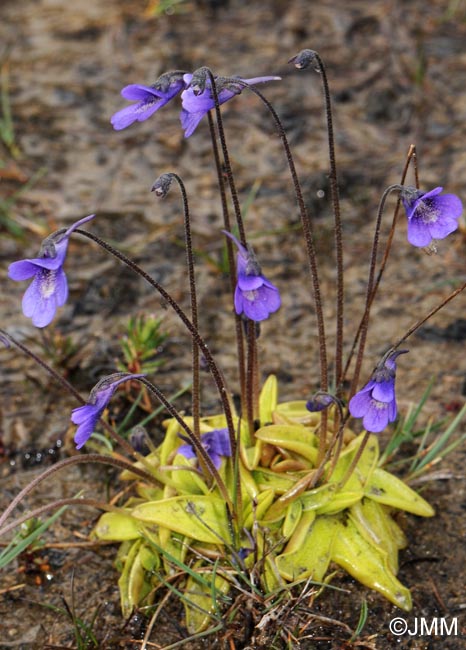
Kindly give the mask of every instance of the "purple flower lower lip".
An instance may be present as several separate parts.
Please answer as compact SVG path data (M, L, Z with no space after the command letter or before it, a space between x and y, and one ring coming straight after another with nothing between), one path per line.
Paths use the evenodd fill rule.
M234 242L238 249L237 260L237 283L234 296L235 311L239 315L243 314L251 320L259 322L268 318L270 314L278 310L282 304L278 289L266 277L261 274L261 270L252 250L246 248L229 232L221 231Z
M441 194L443 187L438 187L428 192L423 192L412 187L406 187L401 192L401 197L408 220L408 242L417 247L427 247L433 239L443 239L458 228L458 221L463 209L460 199L455 194Z
M116 373L104 378L98 382L91 392L88 401L85 405L73 409L71 417L71 421L78 426L74 439L76 445L76 449L81 449L91 436L98 420L102 414L116 389L122 383L134 379L140 378L144 376L143 374Z
M221 465L221 457L231 457L231 449L228 429L217 429L201 435L201 443L207 452L217 470ZM187 459L195 458L196 454L191 444L180 445L176 453L182 454Z
M399 355L407 352L407 350L393 351L375 369L369 382L358 392L352 398L349 403L349 410L352 416L358 418L363 418L363 425L366 430L375 433L381 432L388 424L396 419L397 413L397 408L395 392L396 359Z
M185 86L182 76L185 74L180 71L176 71L166 73L160 77L153 86L148 86L137 84L132 84L127 86L122 89L121 94L124 98L136 102L116 112L111 118L111 122L115 130L120 130L124 129L137 121L142 122L149 118L157 111L174 98Z
M75 222L69 229L62 229L52 234L43 241L38 258L27 259L15 262L10 265L8 274L10 278L16 281L20 281L33 278L32 282L24 294L22 304L23 312L26 317L31 318L34 325L41 328L47 326L53 319L58 308L65 304L68 296L68 288L67 279L63 269L69 238L74 230L95 217L95 215L90 215Z

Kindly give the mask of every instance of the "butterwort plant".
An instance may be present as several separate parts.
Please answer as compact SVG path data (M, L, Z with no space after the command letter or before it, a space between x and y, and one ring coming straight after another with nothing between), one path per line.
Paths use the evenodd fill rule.
M308 213L289 143L277 113L256 85L278 77L220 77L204 67L192 73L179 70L163 74L152 86L132 85L124 87L121 95L133 103L114 114L111 121L116 131L146 120L180 94L181 122L186 138L192 135L204 116L208 116L227 245L238 357L238 385L233 388L207 343L199 326L193 233L186 189L180 177L173 172L161 174L151 189L162 198L176 178L183 202L190 307L187 311L157 280L117 249L93 233L78 229L92 215L53 235L44 242L38 258L12 263L9 276L16 280L34 278L22 307L38 328L48 325L68 294L63 268L69 236L77 230L138 274L177 315L192 341L193 381L191 412L177 410L160 389L142 374L114 373L98 381L86 401L70 389L80 404L71 412L77 450L84 449L117 389L126 381L139 380L168 412L158 444L148 445L145 457L115 435L115 439L136 462L124 461L120 454L109 457L83 453L54 467L53 472L77 462L106 462L124 469L120 479L134 483L111 505L85 501L103 510L92 537L121 543L119 555L121 606L126 618L139 606L149 606L166 585L184 601L187 630L199 634L213 622L234 643L228 620L243 616L245 595L254 605L247 611L255 627L269 615L271 601L289 604L292 590L300 583L326 584L332 562L406 611L413 607L409 590L398 578L398 553L408 543L392 512L402 510L424 517L434 516L433 508L403 481L381 466L378 435L398 418L395 389L397 362L407 338L465 288L466 283L457 288L392 344L361 389L358 385L372 305L384 267L376 278L380 225L389 193L397 190L407 212L409 242L421 248L454 232L462 209L460 199L437 188L425 193L405 183L414 154L410 153L400 183L384 190L377 215L366 299L353 345L343 365L343 242L338 193L331 105L325 68L318 53L307 49L291 59L299 70L318 70L322 81L328 132L331 194L334 215L337 281L335 319L326 319L320 285L312 215ZM268 109L285 150L302 224L319 336L309 336L310 347L318 346L320 373L318 384L298 388L300 394L314 392L310 400L280 401L277 377L261 375L259 335L269 336L275 319L286 319L286 313L279 314L283 290L268 279L248 241L219 107L244 91L251 93ZM220 410L208 415L202 409L203 377L199 370L205 364L217 389ZM334 324L337 342L334 360L329 361L325 334ZM346 389L352 353L360 342L350 390ZM0 527L26 493L22 492L0 518ZM7 339L32 356L22 344L8 335ZM394 217L390 241L397 223Z

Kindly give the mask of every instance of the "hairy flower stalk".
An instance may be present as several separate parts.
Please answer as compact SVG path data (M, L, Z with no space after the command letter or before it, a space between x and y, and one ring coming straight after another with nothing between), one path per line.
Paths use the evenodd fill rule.
M247 318L247 337L248 347L247 370L247 388L246 392L248 425L251 437L255 428L253 423L257 413L258 377L258 365L255 324L266 319L280 308L281 302L279 291L266 277L262 275L260 266L251 248L243 246L230 232L222 231L237 246L237 265L236 274L237 282L234 295L235 310L238 315Z
M70 235L80 226L94 218L96 215L90 215L79 220L67 229L63 228L48 236L42 243L38 258L26 259L10 264L8 274L10 278L16 281L20 281L33 278L32 282L24 294L22 305L24 315L32 319L32 323L37 327L42 328L50 324L55 316L57 309L66 303L68 296L68 283L63 267L65 261Z
M238 78L216 78L208 67L203 67L194 72L192 85L192 94L186 93L184 109L192 112L191 122L186 122L194 124L196 119L196 106L209 113L211 109L215 109L219 138L224 162L224 166L231 194L241 245L246 246L246 238L239 199L235 183L226 140L220 108L221 103L241 92L242 87L249 87L249 83L273 80L265 77L246 80ZM247 325L247 347L246 374L240 364L240 375L244 374L245 382L241 390L242 396L245 394L247 418L250 435L254 432L254 396L257 392L254 383L254 377L258 377L258 360L256 339L250 325ZM237 347L242 349L242 338L237 338ZM240 316L236 304L236 289L235 292L235 311ZM238 491L240 491L239 478L238 473ZM237 321L237 332L240 326Z
M212 112L208 112L208 119L210 135L216 170L221 202L224 228L227 232L231 232L231 225L227 199L223 169L220 158ZM242 322L240 316L235 312L235 333L237 349L238 375L240 388L241 404L246 404L246 381L245 358L243 330ZM230 285L231 291L231 295L234 296L236 285L236 273L234 261L233 243L228 237L226 241Z
M232 410L226 385L223 377L207 345L198 331L193 325L179 305L165 289L153 278L120 251L95 235L86 231L78 230L79 234L86 236L130 268L152 286L172 308L180 319L203 354L219 394L229 433L233 457L237 458L237 446L236 433L232 415ZM241 487L238 482L237 491L234 497L234 501L241 502ZM167 400L167 409L171 412L172 406ZM179 417L178 411L174 410L173 417ZM217 482L218 472L212 472ZM156 396L165 404L161 395ZM154 387L149 385L150 389L154 391ZM141 378L142 383L146 382Z
M215 78L210 69L204 67L194 72L195 85L192 92L198 92L199 79L204 87L209 84L209 95L213 104L211 108L215 109L217 127L223 159L223 166L230 190L236 222L238 228L241 244L246 245L246 237L240 204L229 155L220 107L221 102ZM239 365L240 379L244 380L241 386L242 408L246 410L246 415L248 423L249 433L252 437L253 431L254 410L253 397L253 388L252 379L253 373L251 369L254 362L254 348L257 342L251 340L251 335L248 336L247 352L246 359L243 359L243 339L240 333L241 324L237 318L236 324L237 338L237 348L240 352ZM241 491L239 472L237 472L237 492ZM235 456L235 467L239 467L238 447ZM210 123L211 138L214 139L214 135L211 120ZM236 84L235 88L242 88ZM230 266L231 273L234 266ZM239 317L238 311L235 309L237 316ZM210 117L210 109L208 112Z
M355 393L361 370L366 342L369 322L370 312L374 297L373 293L375 272L376 265L381 224L384 209L387 198L392 191L401 190L402 186L395 184L385 189L380 201L374 231L373 243L370 258L368 280L366 292L365 306L360 326L359 344L353 376L350 389L350 399Z
M389 256L398 219L399 211L401 204L401 197L398 196L393 214L392 222L385 247L377 277L373 284L372 291L369 300L368 306L370 310L376 295L386 267L387 261ZM400 186L404 185L410 164L413 162L414 168L414 173L417 184L418 182L418 175L416 149L415 145L411 144L408 151L405 164L400 181ZM362 329L365 325L365 311L360 321L349 352L346 361L345 366L343 371L342 382L344 381L347 375Z
M299 70L307 68L312 65L317 72L321 75L325 106L327 129L330 170L329 176L334 218L334 230L337 274L336 325L335 374L335 383L337 394L340 390L342 378L343 338L344 298L344 284L343 251L342 231L335 150L332 110L329 86L325 67L319 54L313 50L305 49L289 60Z
M183 201L184 215L185 246L187 262L191 309L191 320L194 328L198 331L198 313L192 240L189 205L185 186L181 178L176 173L162 174L155 182L152 188L156 196L164 198L169 191L172 179L175 179L180 189ZM194 427L194 433L199 439L200 433L199 425L200 415L200 401L201 397L200 388L200 362L199 347L193 339L192 342L192 370L193 374L192 397L192 407Z
M293 157L285 131L276 111L272 105L256 87L250 85L249 90L259 98L271 115L285 151L286 158L292 180L296 198L299 210L311 278L313 295L316 313L319 345L320 373L320 387L323 392L328 391L328 370L326 336L316 252L315 246L312 220L307 210ZM325 446L327 427L327 416L324 410L319 435L321 443L319 457L323 459L325 452Z

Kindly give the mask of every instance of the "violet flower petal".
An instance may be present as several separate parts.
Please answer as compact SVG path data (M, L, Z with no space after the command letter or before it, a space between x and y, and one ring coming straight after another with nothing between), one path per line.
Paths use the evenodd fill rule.
M140 100L147 101L151 95L155 98L160 98L164 96L164 93L161 92L152 87L144 85L138 84L131 84L124 87L121 91L121 95L127 100L140 101Z
M363 425L366 430L375 433L379 433L385 429L389 421L389 405L384 402L379 402L372 399L371 401L371 405L367 412L363 418Z
M390 381L376 382L372 390L372 397L379 401L388 403L395 399L395 386L394 381Z

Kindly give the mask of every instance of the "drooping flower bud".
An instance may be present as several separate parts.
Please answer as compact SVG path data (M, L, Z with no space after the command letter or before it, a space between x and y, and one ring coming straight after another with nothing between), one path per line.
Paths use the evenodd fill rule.
M165 198L169 191L171 184L173 180L173 175L169 173L165 173L160 176L154 183L151 189L151 191L155 193L156 197Z
M315 51L308 49L303 49L296 55L290 59L289 59L288 63L293 63L297 69L304 69L312 65L317 72L320 72L320 69L317 63L316 65L317 58L317 54Z

